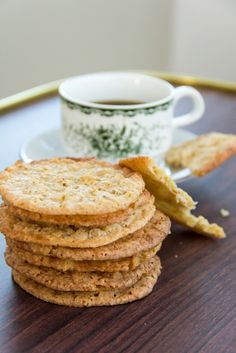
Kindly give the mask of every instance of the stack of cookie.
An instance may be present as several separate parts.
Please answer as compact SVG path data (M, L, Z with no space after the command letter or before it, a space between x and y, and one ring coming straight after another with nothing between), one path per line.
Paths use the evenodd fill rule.
M82 307L87 306L122 304L142 298L151 292L160 273L161 267L159 258L155 255L170 230L170 219L155 208L153 196L147 191L141 175L127 168L91 159L54 159L50 160L33 162L29 164L18 162L0 174L0 190L4 203L0 209L0 230L6 236L7 247L5 255L6 262L12 269L13 277L16 283L27 292L43 300L57 304Z

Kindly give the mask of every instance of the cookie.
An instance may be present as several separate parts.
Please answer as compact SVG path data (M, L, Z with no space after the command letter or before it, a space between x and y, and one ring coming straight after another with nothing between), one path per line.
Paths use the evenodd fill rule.
M147 251L143 251L133 256L121 259L115 260L107 260L101 261L97 260L87 261L75 261L67 259L59 259L55 257L52 257L34 254L14 246L7 248L6 253L12 253L13 256L29 263L36 266L42 266L52 268L56 270L64 272L68 271L89 272L94 272L92 271L101 272L123 272L132 270L136 268L148 259L152 258L160 248L162 244L160 244L155 247Z
M74 248L55 246L48 246L27 242L19 241L6 237L7 244L10 246L14 245L22 249L32 253L64 259L69 259L77 261L86 260L100 260L119 259L132 256L141 251L146 251L161 243L170 232L170 222L169 218L159 211L157 209L154 215L150 221L141 229L129 235L107 245L94 248Z
M221 165L224 161L228 159L236 153L236 135L213 132L212 133L201 135L176 147L171 148L166 155L166 160L168 164L175 168L189 168L195 176L203 176L207 174Z
M13 270L13 279L19 286L27 292L36 297L47 302L74 307L106 306L111 305L123 304L140 299L151 293L159 275L160 275L160 263L157 259L154 269L149 273L142 276L133 286L120 290L94 291L76 291L70 292L53 290L44 286L21 274L15 270Z
M146 187L156 199L155 206L172 219L198 233L215 238L224 238L225 234L223 228L214 223L210 224L207 219L201 216L197 217L191 214L191 210L194 209L196 204L188 194L180 188L178 188L174 181L165 172L165 171L158 167L152 159L148 157L135 157L120 161L120 165L131 169L138 172L142 175L146 185Z
M122 222L109 225L102 227L93 228L83 227L76 228L72 226L64 226L41 224L25 221L12 215L6 206L0 207L0 231L10 238L22 241L45 245L54 245L68 247L78 247L82 248L102 246L108 244L128 235L143 227L152 217L155 211L154 198L146 191L139 200L140 206L135 209L132 215L131 215Z
M121 222L131 215L132 215L134 211L140 204L140 199L143 199L143 193L137 201L131 204L128 208L118 211L111 213L106 213L98 215L48 215L40 213L30 211L14 206L3 200L8 207L10 213L24 220L29 221L34 221L43 224L68 225L76 226L77 227L81 226L88 227L103 227L115 223Z
M5 169L0 175L0 192L3 198L7 203L24 210L37 213L44 215L99 215L112 213L126 209L136 201L144 190L144 183L141 176L137 173L118 165L90 159L56 158L48 160L34 161L28 164L18 161L12 166Z
M154 269L156 261L156 258L149 259L132 271L126 272L116 272L110 273L102 272L80 272L76 271L62 272L52 269L44 267L35 266L24 261L16 257L8 251L5 255L6 263L16 271L49 288L62 291L94 291L98 290L100 291L114 289L121 289L132 286L134 284L140 279L143 274L148 273Z

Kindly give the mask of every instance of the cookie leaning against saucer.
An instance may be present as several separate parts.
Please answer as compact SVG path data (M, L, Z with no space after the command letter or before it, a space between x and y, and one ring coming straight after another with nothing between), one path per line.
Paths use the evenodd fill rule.
M192 171L193 175L200 177L207 174L221 165L225 161L231 157L236 153L236 135L230 134L226 134L215 132L211 132L211 133L200 135L194 139L190 140L170 149L166 155L166 160L168 164L175 168L188 168Z
M42 224L26 221L12 215L9 211L7 206L0 207L0 231L10 238L23 241L46 245L57 245L75 248L76 247L84 248L89 247L96 247L105 245L136 231L144 226L152 217L155 211L154 198L150 195L148 191L144 191L141 195L137 203L137 207L129 217L119 223L115 223L104 227L93 227L95 228L82 227L76 228L72 226L63 226L46 224Z
M84 260L104 260L119 259L132 256L142 251L146 251L161 243L170 232L170 222L169 218L159 211L157 209L154 215L150 221L142 228L133 233L119 239L107 245L94 248L73 248L57 246L49 246L13 239L6 236L6 241L9 246L16 246L22 249L35 254L79 261Z
M122 304L134 301L142 298L148 295L152 290L160 274L161 267L159 258L155 257L154 260L154 268L148 273L142 275L141 279L136 282L133 286L120 290L92 291L60 291L51 289L37 283L13 269L13 278L18 285L27 292L40 299L49 302L56 304L77 307L104 306Z
M41 266L51 268L63 272L71 271L86 272L117 272L121 271L123 272L130 271L136 268L148 259L154 257L159 250L162 244L159 244L153 248L149 250L138 253L133 256L121 259L115 260L93 260L75 261L67 259L59 259L59 258L33 254L18 247L13 245L8 247L5 254L11 253L13 257L19 258L24 261L30 264L37 266Z
M93 159L84 159L56 158L49 160L34 161L28 164L25 164L19 161L12 166L6 169L0 175L0 192L5 203L12 207L12 211L34 220L52 221L55 216L54 223L63 223L69 216L69 223L82 226L84 221L87 225L93 225L101 222L102 225L114 222L114 217L118 220L124 219L127 215L127 211L135 203L144 190L144 182L141 176L137 173L132 171L127 168Z
M67 291L93 291L100 290L98 291L113 289L121 289L129 287L136 283L141 278L143 274L151 271L154 267L155 263L155 259L152 258L147 260L135 269L127 272L116 272L110 273L102 272L80 272L76 271L62 272L49 268L36 266L28 263L16 257L10 252L6 252L5 257L6 263L11 267L20 273L45 286L56 290Z

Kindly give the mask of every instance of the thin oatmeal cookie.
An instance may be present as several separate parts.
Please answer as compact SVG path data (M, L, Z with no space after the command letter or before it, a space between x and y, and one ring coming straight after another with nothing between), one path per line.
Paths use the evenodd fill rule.
M154 215L150 221L141 229L125 237L121 238L116 241L101 247L91 248L74 248L55 246L48 246L27 242L19 241L6 237L6 241L9 246L14 245L24 250L41 255L55 257L63 259L69 259L77 261L86 260L104 260L119 259L132 256L142 251L146 251L161 243L170 232L170 222L169 218L159 211L156 210Z
M158 167L154 161L154 160L149 157L144 157L140 156L126 159L119 162L122 166L130 167L129 168L138 172L142 175L146 185L146 188L154 195L156 207L172 219L196 232L212 238L225 238L224 229L215 223L209 223L207 219L202 216L197 217L190 212L195 208L196 203L192 199L186 192L177 186L170 176L167 175L164 170Z
M144 191L136 202L132 203L128 208L114 212L110 213L106 213L98 215L47 215L22 209L23 208L16 207L9 203L4 200L9 209L10 213L24 220L29 221L33 221L44 224L66 225L70 225L78 227L80 226L91 227L103 227L115 223L121 222L131 215L140 203L140 199L145 191Z
M0 231L6 235L7 237L26 242L31 242L43 245L54 245L77 248L78 247L82 248L103 246L138 230L145 226L155 213L154 198L146 191L139 200L140 206L135 209L132 215L120 223L111 224L104 227L94 228L82 227L76 228L72 226L64 226L41 224L25 221L10 214L7 206L0 207Z
M36 266L23 261L19 258L16 258L11 252L6 252L5 257L6 263L16 271L49 288L64 291L94 291L98 290L100 291L114 289L121 289L132 286L134 284L141 278L143 274L149 272L154 268L155 262L154 258L149 259L132 271L126 272L116 272L110 273L102 272L82 272L74 271L62 272L49 268Z
M117 272L121 271L124 272L133 270L148 259L154 257L161 246L159 243L157 246L149 250L141 252L133 256L121 259L113 260L107 260L75 261L68 259L61 259L54 257L50 257L41 255L33 254L29 252L19 248L13 245L7 248L6 253L11 252L13 256L18 257L22 260L26 262L36 266L40 266L52 268L59 271L65 272L69 271L88 272Z
M18 161L13 165L5 169L0 175L0 192L4 201L13 206L27 211L39 213L43 215L99 215L111 213L127 209L131 205L137 200L144 189L144 183L142 177L137 173L118 165L91 159L54 158L49 160L34 161L28 164Z
M231 157L236 153L236 135L230 134L225 134L216 132L212 132L208 134L201 135L193 139L183 143L178 146L172 148L168 151L166 155L166 159L167 163L176 168L189 168L195 176L201 177L207 174L221 165L225 161Z
M22 289L34 296L42 300L59 305L64 305L74 307L80 307L103 306L123 304L140 299L151 293L161 271L161 267L159 259L156 257L154 269L148 273L143 275L140 280L136 282L133 286L120 290L94 291L75 291L71 292L59 291L51 289L39 284L14 270L13 271L13 279Z

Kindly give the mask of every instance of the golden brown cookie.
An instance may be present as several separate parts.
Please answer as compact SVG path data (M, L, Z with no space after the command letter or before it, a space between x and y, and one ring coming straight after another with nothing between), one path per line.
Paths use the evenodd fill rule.
M161 268L159 259L155 257L155 265L153 269L150 273L144 274L133 286L120 290L94 291L76 291L70 292L53 290L44 286L21 274L15 270L13 270L13 278L18 285L27 292L40 299L51 303L75 307L104 306L122 304L134 301L142 298L148 295L152 290L160 273Z
M236 153L236 135L213 132L212 133L201 135L176 147L171 148L166 155L166 160L168 164L175 168L189 168L195 176L203 176L207 174L221 165L224 161L228 159Z
M68 271L89 272L117 272L121 271L123 272L132 270L136 268L148 259L152 258L160 248L162 244L160 244L155 247L147 251L141 252L133 256L121 259L115 260L107 260L101 261L97 260L85 261L75 261L67 259L59 259L59 258L33 254L18 247L14 246L8 247L6 251L7 255L10 252L13 256L18 257L22 260L36 266L42 266L52 268L56 270L64 272Z
M0 206L0 231L10 238L22 241L35 243L43 245L54 245L68 247L78 247L82 248L103 246L136 231L137 230L142 228L152 217L155 211L154 198L146 191L140 199L140 206L136 208L130 216L121 222L102 227L92 228L84 227L64 226L45 224L39 224L35 222L28 222L12 215L9 211L7 206Z
M30 216L30 212L47 216L73 216L77 215L86 216L107 215L128 209L133 204L137 201L144 189L144 182L139 174L117 165L92 159L55 158L55 159L37 161L27 164L18 161L12 166L5 169L0 175L0 192L5 202L10 205L23 211L29 211L28 216Z
M110 224L122 222L124 220L128 217L133 214L134 210L140 205L140 199L142 200L145 193L143 193L137 201L133 203L127 208L123 210L117 211L112 213L108 213L97 215L46 215L41 213L33 212L16 207L9 203L4 200L9 209L10 213L24 220L29 221L34 221L43 224L68 225L70 225L78 227L82 226L87 227L103 227Z
M156 199L155 206L172 219L198 233L215 238L224 238L225 234L223 228L214 223L210 224L207 219L201 216L197 217L191 214L191 210L195 208L195 203L187 193L178 187L175 183L162 169L158 167L152 159L148 157L135 157L120 161L121 165L129 168L140 173L143 177L147 188Z
M74 248L55 246L48 246L27 242L19 241L6 237L7 244L10 246L14 245L22 249L32 253L64 259L69 259L77 261L86 260L101 260L118 259L132 256L142 251L146 251L161 243L170 232L170 222L169 218L159 211L157 210L149 222L141 229L129 235L107 245L94 248Z
M155 258L149 259L132 271L126 272L116 272L110 273L102 272L82 272L74 271L62 272L45 267L34 266L16 257L8 251L5 255L5 259L8 265L18 272L49 288L62 291L94 291L98 290L100 291L114 289L121 289L132 286L134 284L141 278L143 274L148 273L154 269L155 265Z

